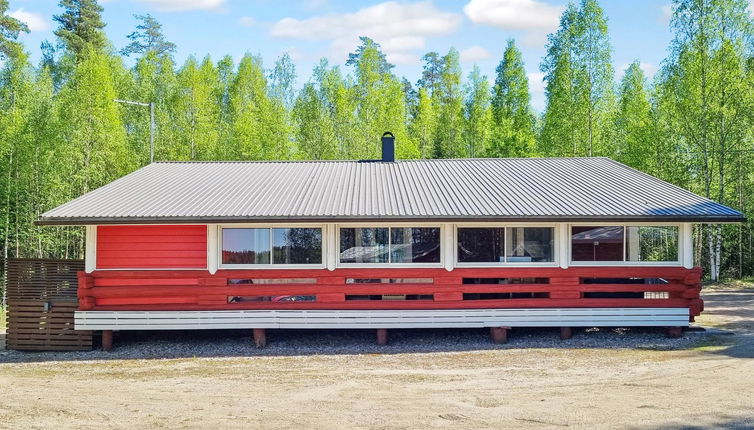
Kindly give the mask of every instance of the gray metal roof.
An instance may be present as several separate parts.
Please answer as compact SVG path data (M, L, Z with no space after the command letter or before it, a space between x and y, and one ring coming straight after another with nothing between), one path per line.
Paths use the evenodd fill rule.
M231 222L297 220L484 220L633 220L740 221L744 216L739 212L606 158L527 158L512 159L403 160L394 162L324 161L288 162L165 162L152 164L41 215L39 224L141 223L160 222Z

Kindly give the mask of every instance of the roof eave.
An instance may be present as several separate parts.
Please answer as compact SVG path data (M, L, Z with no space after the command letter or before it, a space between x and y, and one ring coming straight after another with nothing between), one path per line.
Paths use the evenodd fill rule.
M211 216L189 217L40 217L34 224L41 226L66 226L89 225L118 224L151 224L234 223L267 222L371 222L377 221L388 222L413 222L429 220L436 222L462 222L477 221L500 222L634 222L685 222L714 224L725 223L739 223L747 221L744 216L727 215L713 216L687 215L656 216L638 215L625 216L617 215L593 216L556 216L540 215L538 216L476 216L472 217L432 216L409 217L403 216L337 216L315 217L268 216L252 217L223 217Z

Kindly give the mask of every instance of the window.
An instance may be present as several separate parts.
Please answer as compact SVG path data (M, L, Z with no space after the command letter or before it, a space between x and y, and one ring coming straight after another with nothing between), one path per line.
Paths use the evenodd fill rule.
M374 264L379 263L440 263L440 227L366 227L362 228L340 228L340 263L346 263Z
M624 239L624 226L572 226L571 249L571 257L572 261L623 261Z
M554 262L553 247L554 228L549 227L540 228L530 227L508 227L506 230L506 262L513 263L544 262Z
M390 244L390 262L395 263L440 263L440 228L418 228L390 228L391 241Z
M571 260L575 262L625 262L679 262L679 244L678 240L679 230L677 226L573 226L571 230Z
M504 228L458 228L458 263L497 262L504 262L504 240L505 232Z
M539 263L554 262L554 227L500 227L486 228L458 228L458 255L457 259L459 263Z
M230 228L222 230L222 264L270 264L270 229L246 228Z
M222 228L222 264L233 265L259 265L278 264L299 265L322 264L322 228Z
M669 262L675 262L679 260L678 255L678 227L672 226L631 226L626 228L626 260L636 262L640 261Z

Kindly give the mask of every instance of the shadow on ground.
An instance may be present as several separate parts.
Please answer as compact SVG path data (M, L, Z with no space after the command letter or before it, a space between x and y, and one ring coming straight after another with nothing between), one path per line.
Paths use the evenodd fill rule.
M114 347L109 353L99 350L80 352L40 352L0 351L0 363L124 359L148 359L210 357L284 356L351 354L387 354L449 352L538 348L553 349L630 349L673 350L694 348L707 336L702 333L686 333L683 338L674 339L666 337L664 329L654 328L612 329L576 329L572 339L560 340L558 328L518 328L511 330L507 344L495 344L490 341L489 329L389 329L389 345L377 346L375 330L327 330L319 329L297 330L267 330L268 346L261 349L254 347L250 330L223 330L115 332Z
M0 351L0 363L134 359L150 359L210 357L291 356L314 356L319 355L424 353L493 350L516 350L533 348L550 349L622 349L666 351L685 350L711 355L723 355L740 358L754 358L754 289L704 291L706 309L700 324L712 326L717 330L709 332L685 332L682 338L675 339L667 338L663 329L655 328L608 329L575 329L573 339L560 340L558 328L516 328L509 333L509 343L500 345L491 343L488 329L389 329L389 345L377 346L375 330L268 330L268 346L260 350L253 345L251 330L219 330L120 332L115 333L113 350L109 352L99 350L80 352L38 352ZM733 333L724 334L721 330Z

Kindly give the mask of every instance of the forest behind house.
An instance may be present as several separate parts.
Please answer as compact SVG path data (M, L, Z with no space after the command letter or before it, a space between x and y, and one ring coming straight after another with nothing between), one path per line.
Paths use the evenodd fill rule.
M415 82L396 76L377 42L362 36L359 47L338 65L323 59L312 71L299 71L286 53L269 64L249 53L237 62L232 58L189 57L182 65L174 62L175 45L163 36L160 23L149 15L136 15L128 46L115 46L107 40L101 7L96 0L61 0L54 40L42 43L40 64L31 64L28 50L17 38L29 28L8 15L8 0L0 0L0 238L2 246L0 266L9 258L82 258L83 227L41 227L34 224L39 214L149 163L149 109L114 102L114 98L156 103L155 160L309 160L378 158L381 133L388 130L395 134L397 158L526 157L606 156L732 207L751 217L754 189L754 53L752 22L747 0L674 0L670 24L673 38L659 72L649 81L636 59L617 82L608 32L609 20L596 0L569 4L562 15L559 29L548 37L545 56L539 66L544 76L546 107L541 114L531 108L528 77L515 40L501 41L499 65L494 77L484 76L477 67L463 73L457 49L424 54L421 78ZM695 260L711 279L754 276L754 247L751 222L740 224L699 226L695 231ZM301 88L297 86L299 72L309 77Z

